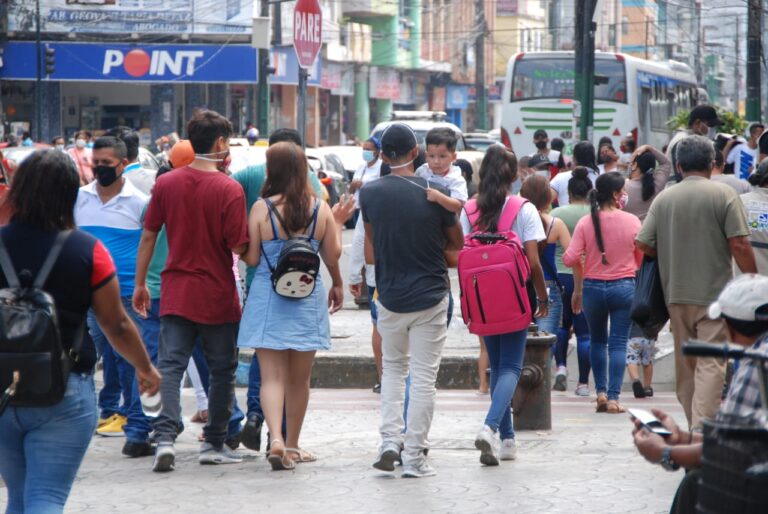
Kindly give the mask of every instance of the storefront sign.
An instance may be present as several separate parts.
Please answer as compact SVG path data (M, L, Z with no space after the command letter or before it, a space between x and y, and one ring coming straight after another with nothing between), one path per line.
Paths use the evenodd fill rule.
M324 62L322 67L321 88L330 90L332 95L343 96L352 96L354 93L354 68L340 63Z
M111 81L134 82L202 82L253 83L257 81L257 51L248 45L134 45L101 43L97 44L85 43L46 42L42 45L55 50L55 72L47 78L57 81ZM0 71L0 79L30 80L36 78L35 55L35 44L31 42L10 42L5 45L6 64Z
M400 92L399 74L396 70L372 67L369 73L369 80L370 98L395 100L399 100Z
M518 4L518 0L498 0L496 6L496 10L498 15L517 15L519 10Z
M177 0L169 1L147 0L39 0L41 28L42 32L81 33L195 34L250 34L252 29L253 0L223 0L215 2L196 0ZM35 32L35 2L28 0L10 0L8 7L8 30L16 32Z
M271 75L269 80L271 84L282 85L298 85L298 61L293 47L274 47L270 53L270 65L275 68L275 73ZM309 76L307 84L316 87L321 85L321 59L317 59L313 67L309 69Z
M448 85L446 89L446 109L465 109L468 107L469 99L469 87L464 85Z

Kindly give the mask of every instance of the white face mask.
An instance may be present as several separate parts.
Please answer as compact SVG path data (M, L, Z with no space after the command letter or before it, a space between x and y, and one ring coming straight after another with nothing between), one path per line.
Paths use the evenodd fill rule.
M390 164L390 169L393 170L403 168L411 165L415 160L415 159L403 164L395 166L391 166Z
M59 151L63 151L65 148L65 146L61 144L57 144L56 146L55 144L55 149Z
M77 148L79 148L81 149L86 147L86 140L82 139L77 139L75 145L76 143Z

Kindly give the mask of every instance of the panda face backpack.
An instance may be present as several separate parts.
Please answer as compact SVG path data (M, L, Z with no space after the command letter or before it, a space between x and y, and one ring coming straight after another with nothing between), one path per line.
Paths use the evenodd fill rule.
M315 204L310 222L307 228L309 233L305 235L291 235L282 217L269 199L265 199L269 212L274 236L276 240L280 239L275 222L276 218L289 238L285 241L274 267L270 262L262 245L262 254L271 273L271 280L273 289L277 295L285 298L299 300L309 297L314 291L320 268L320 258L312 243L317 223L319 203Z

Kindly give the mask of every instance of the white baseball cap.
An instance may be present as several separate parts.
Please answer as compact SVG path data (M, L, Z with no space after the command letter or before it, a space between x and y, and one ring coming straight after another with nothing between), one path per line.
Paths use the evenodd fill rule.
M729 281L715 302L709 306L708 314L711 319L717 319L723 316L740 321L768 321L768 276L753 274L744 274Z

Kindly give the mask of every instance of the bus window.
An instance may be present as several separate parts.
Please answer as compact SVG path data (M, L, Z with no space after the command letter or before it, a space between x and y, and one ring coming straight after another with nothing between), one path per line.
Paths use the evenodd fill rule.
M539 58L532 56L523 58L515 63L513 74L510 102L540 98L574 98L575 76L574 60L570 58ZM603 100L626 103L626 80L624 62L609 59L596 59L595 64L594 91L596 100Z

